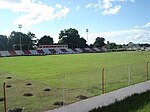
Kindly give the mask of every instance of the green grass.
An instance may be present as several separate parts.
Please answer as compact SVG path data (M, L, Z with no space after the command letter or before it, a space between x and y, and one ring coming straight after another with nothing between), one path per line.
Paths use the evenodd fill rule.
M115 103L108 106L105 106L97 109L93 109L93 110L89 112L149 112L150 110L150 91L145 92L140 94L135 94L129 97L128 97L121 101L116 101Z
M128 85L128 76L126 76L128 64L132 64L131 70L138 71L131 74L133 74L131 78L131 84L144 81L145 79L145 70L141 69L141 65L143 67L147 61L150 61L149 54L150 56L150 52L144 52L143 55L140 51L138 52L122 52L110 53L76 54L60 55L38 56L28 56L12 57L8 57L0 58L0 98L3 93L2 87L4 80L8 84L12 85L12 88L6 88L7 96L7 108L20 107L25 107L24 111L28 111L33 112L37 111L39 112L57 107L52 104L56 101L63 101L62 94L62 81L63 81L62 77L64 76L65 100L67 104L80 100L75 97L82 94L90 97L101 94L101 71L102 67L106 68L105 75L106 73L105 79L106 85L105 83L105 88L106 92L123 87ZM22 95L27 92L33 93L33 96L27 98ZM44 92L43 89L46 88L51 88L51 92ZM0 112L3 108L3 103L0 102ZM29 82L33 84L30 86L24 85ZM6 79L7 76L11 76L13 79ZM116 66L118 67L111 67Z

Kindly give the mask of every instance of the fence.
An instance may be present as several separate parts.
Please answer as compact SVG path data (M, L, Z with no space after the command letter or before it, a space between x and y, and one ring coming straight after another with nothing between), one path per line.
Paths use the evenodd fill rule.
M3 86L3 82L6 82L6 99L7 109L20 108L24 109L23 112L29 111L32 112L39 111L37 112L42 112L46 110L52 109L60 106L69 104L78 101L105 93L121 88L141 82L148 80L149 73L150 67L148 62L141 62L139 63L110 67L99 69L101 68L96 68L91 70L78 72L78 71L74 73L67 73L62 76L60 76L38 77L38 82L36 78L33 80L29 80L22 77L18 77L5 72L1 72L0 75L0 87L0 96L1 100L4 96L3 95L4 91ZM0 111L4 110L5 105L4 101L0 101Z
M111 91L124 87L135 84L141 82L148 80L148 76L150 73L148 73L149 69L150 69L149 64L148 62L139 62L141 63L137 63L126 65L116 66L107 68L103 68L102 73L102 93L103 93Z

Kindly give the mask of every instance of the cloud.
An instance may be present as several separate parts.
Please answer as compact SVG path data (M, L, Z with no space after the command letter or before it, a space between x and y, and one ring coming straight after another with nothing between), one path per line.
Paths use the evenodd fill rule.
M79 10L80 8L80 6L78 6L77 5L76 10Z
M66 16L69 13L70 9L66 7L61 6L60 4L56 4L55 6L48 6L48 5L41 2L40 1L36 2L36 0L1 0L0 3L0 9L8 9L12 11L14 13L19 13L23 14L15 19L17 20L14 20L13 24L16 25L20 24L27 25L29 26L34 24L38 24L44 21L53 21L55 19L59 19Z
M93 8L93 4L92 3L88 3L86 6L86 8Z
M61 9L63 7L59 4L56 4L55 7L57 9Z
M136 0L131 0L129 1L134 3L135 1Z
M121 6L119 5L117 6L116 6L113 8L105 9L102 13L102 15L114 15L114 14L118 13L119 9L120 11Z
M126 39L133 42L140 43L149 43L150 36L150 32L143 33L146 31L140 33L130 36L129 35Z
M133 27L135 28L136 29L140 28L141 27L137 25Z
M101 0L98 0L98 3L96 4L88 3L86 6L86 8L94 8L97 12L101 7Z
M150 28L150 22L147 22L146 24L142 26L137 26L139 25L134 26L135 29L139 28L140 29L146 28Z
M102 15L113 15L118 13L121 8L121 6L120 2L124 2L129 1L134 3L134 0L98 0L98 2L96 3L88 3L86 6L86 8L92 8L96 11L100 11ZM116 4L118 5L113 5Z
M130 42L137 43L150 43L150 31L148 30L135 29L131 29L129 30L114 31L110 32L103 32L95 33L93 34L89 32L88 39L88 44L93 44L96 38L97 37L101 37L105 38L105 44L107 41L114 42L117 44L126 44ZM81 34L81 36L86 38L87 37L86 34Z
M149 22L145 24L144 27L149 27L150 29L150 22Z

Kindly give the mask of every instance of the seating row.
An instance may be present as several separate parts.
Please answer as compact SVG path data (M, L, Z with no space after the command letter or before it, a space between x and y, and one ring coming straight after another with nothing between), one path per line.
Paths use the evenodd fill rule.
M58 54L66 54L81 53L87 53L98 52L102 52L107 50L103 48L74 48L72 49L68 48L70 49L62 48L64 49L60 48L50 49L42 48L44 49L30 50L22 50L8 51L0 51L0 56L10 56L25 55L43 55Z

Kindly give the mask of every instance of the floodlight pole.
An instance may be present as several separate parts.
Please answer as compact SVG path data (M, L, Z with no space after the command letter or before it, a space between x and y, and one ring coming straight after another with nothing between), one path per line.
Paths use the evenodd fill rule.
M87 29L86 28L87 40L88 42L88 34L89 30Z
M19 24L18 27L20 30L20 50L22 50L21 39L21 32L22 24Z

